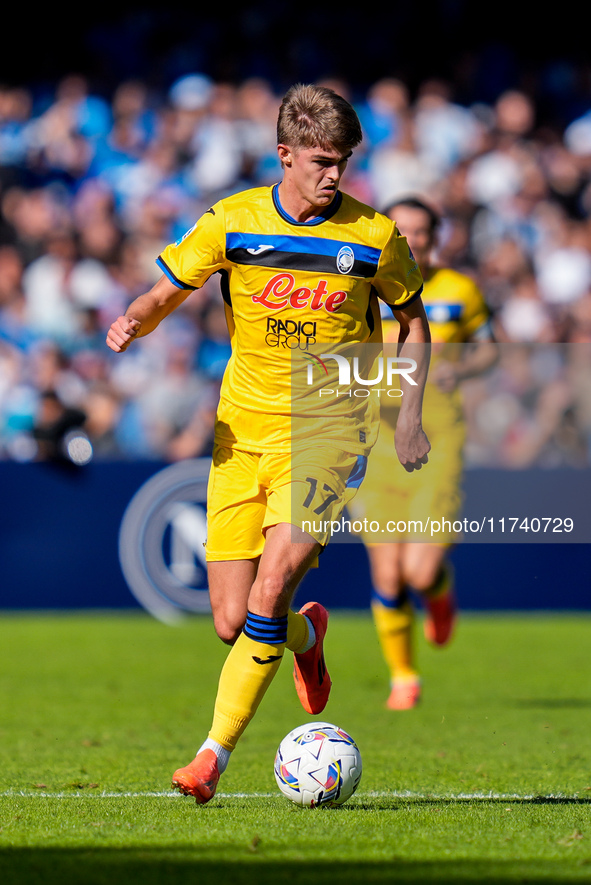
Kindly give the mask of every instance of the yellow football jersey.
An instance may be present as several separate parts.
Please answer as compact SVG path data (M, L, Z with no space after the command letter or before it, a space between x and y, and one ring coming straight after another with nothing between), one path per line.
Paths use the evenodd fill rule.
M439 358L455 361L461 358L462 348L452 346L480 340L488 340L492 337L489 311L484 298L476 283L471 277L449 268L434 268L425 276L422 298L431 331L432 349L431 370ZM425 388L424 403L424 424L428 423L431 412L447 407L459 417L461 410L461 399L458 390L452 394L442 393L428 380ZM383 318L383 336L385 342L392 343L397 340L397 324L391 322L389 318ZM386 410L382 409L383 418ZM438 410L437 417L441 417Z
M306 352L316 344L330 345L381 342L381 322L378 298L398 310L422 294L422 277L405 239L401 237L391 220L340 191L322 215L300 224L283 210L276 185L246 191L221 200L209 209L180 241L167 247L156 261L162 270L180 289L198 289L214 272L220 272L232 350L222 383L216 426L216 441L225 446L236 446L251 452L289 451L290 445L292 401L292 351ZM366 450L351 440L351 451Z
M422 298L429 323L433 343L463 343L490 335L489 312L483 296L474 280L468 276L449 268L434 268L425 276ZM397 341L397 332L394 328L397 324L388 323L387 318L384 327L384 341Z
M383 527L389 520L426 522L427 518L452 521L456 518L462 499L460 483L463 466L463 447L465 439L465 425L460 391L444 392L427 379L423 403L423 426L432 446L428 464L419 471L407 473L397 461L394 445L395 430L399 409L388 400L382 399L379 437L369 457L366 476L351 507L355 520L375 520ZM461 357L462 346L468 342L490 338L489 313L483 297L473 280L467 276L450 269L435 269L425 276L422 299L429 322L433 344L432 349L431 370L439 358L456 360ZM390 534L365 532L361 535L366 543L402 540ZM389 343L397 340L396 324L385 319L383 326L384 340ZM432 538L411 534L405 540L419 540L447 544L454 539L445 534Z

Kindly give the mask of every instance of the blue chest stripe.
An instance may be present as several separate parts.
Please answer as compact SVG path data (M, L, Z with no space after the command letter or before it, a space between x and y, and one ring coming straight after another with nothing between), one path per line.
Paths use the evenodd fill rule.
M340 252L345 248L351 249L357 261L378 266L382 250L373 247L342 241L325 239L318 237L256 234L237 232L231 232L226 235L226 251L243 249L253 256L269 254L274 250L285 253L314 254L336 259Z

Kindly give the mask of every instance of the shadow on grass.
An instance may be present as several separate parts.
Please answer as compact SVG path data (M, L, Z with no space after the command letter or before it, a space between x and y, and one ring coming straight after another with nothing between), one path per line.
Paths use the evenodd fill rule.
M591 806L591 797L532 796L528 797L494 797L476 796L431 798L427 795L423 797L376 797L369 800L359 801L340 807L327 809L330 814L363 812L372 811L393 811L405 808L409 806L433 808L455 806L469 806L473 807L481 805L526 806L538 805L543 806ZM323 813L324 809L319 809L318 813Z
M394 857L389 861L360 863L344 861L341 865L333 861L307 860L266 861L263 856L237 857L221 862L218 855L236 853L235 847L219 845L216 849L173 848L67 849L7 849L0 851L0 881L5 885L105 885L129 885L136 882L146 885L168 885L175 881L205 885L284 885L327 885L357 883L442 883L458 882L464 885L499 885L510 882L525 882L534 885L572 881L574 877L586 882L585 871L559 861L539 861L441 860L431 862L402 860ZM591 876L591 864L586 873ZM218 859L211 858L214 851Z
M521 708L542 709L585 709L591 707L591 699L581 698L529 698L525 699L517 699L513 701L514 705Z
M313 815L347 816L359 813L400 811L413 807L445 808L454 807L472 807L496 805L511 806L580 806L586 809L591 805L591 796L580 797L576 796L537 796L523 797L470 795L445 797L415 796L388 796L382 795L353 800L341 806L313 809L294 807L289 810L296 814L300 814L304 816ZM231 808L235 814L242 807L245 812L252 810L252 805L245 802L242 806L234 802L216 798L209 807L210 812L221 811Z

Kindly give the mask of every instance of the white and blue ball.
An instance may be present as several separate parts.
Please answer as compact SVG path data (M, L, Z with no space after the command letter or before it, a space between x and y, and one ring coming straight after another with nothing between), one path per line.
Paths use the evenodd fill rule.
M291 731L282 741L276 753L274 769L276 779L280 792L297 805L308 807L333 806L341 805L351 797L357 788L361 778L362 770L361 754L353 738L338 726L325 722L314 722L302 725Z

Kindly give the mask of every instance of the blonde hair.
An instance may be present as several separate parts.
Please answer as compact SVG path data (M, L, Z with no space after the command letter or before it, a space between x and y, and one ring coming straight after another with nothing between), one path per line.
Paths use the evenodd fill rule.
M277 125L277 143L286 145L295 150L318 147L324 150L335 148L345 153L357 146L362 141L362 130L357 114L349 102L327 87L305 84L296 84L290 88L284 97L280 107Z

